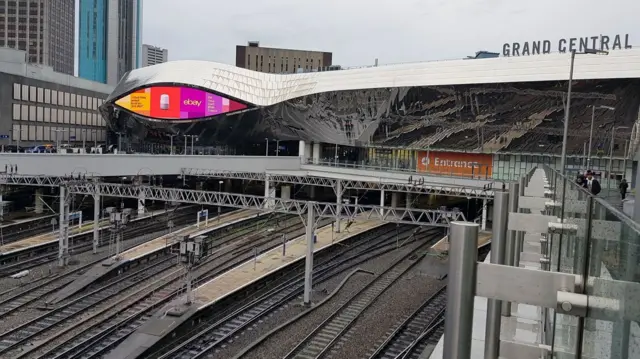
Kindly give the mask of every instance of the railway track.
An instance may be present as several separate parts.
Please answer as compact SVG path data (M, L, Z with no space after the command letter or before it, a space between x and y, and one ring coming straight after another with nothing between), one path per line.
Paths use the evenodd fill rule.
M22 251L14 257L10 254L0 255L0 263L2 263L0 270L0 276L7 276L24 270L28 270L57 260L57 241L44 246L40 246L32 251L38 254L30 254L29 250ZM123 236L129 238L142 236L150 233L157 232L156 228L165 228L167 216L163 215L156 217L148 217L137 219L132 221L137 225L132 225L123 231ZM91 251L93 247L93 234L91 232L76 235L70 238L70 253L75 255L86 252ZM191 210L177 215L171 219L174 223L176 227L186 225L192 221L195 210ZM109 244L110 240L106 228L100 229L100 239L99 246L103 247ZM138 221L145 223L137 224Z
M446 306L446 286L444 286L429 298L413 313L394 330L368 359L394 359L403 357L413 352L422 353L427 344L431 343L435 344L441 338L437 330L428 331L443 319ZM423 344L417 346L419 338ZM409 350L412 346L417 350Z
M25 353L15 358L37 357L46 358L88 358L99 357L143 324L154 314L154 310L165 304L179 294L184 286L182 269L171 271L152 283L124 298L107 310L96 313L92 316L65 329L48 338L47 343L31 349L30 353ZM297 218L290 216L283 223L296 222L296 225L285 228L279 232L272 232L266 237L259 241L249 234L255 234L255 226L251 225L237 233L233 231L223 238L219 238L214 242L213 253L205 262L195 268L193 274L195 287L252 258L254 254L253 249L261 246L271 248L280 244L282 233L301 235L304 231L304 227Z
M415 265L420 257L413 251L397 259L395 263L379 275L370 283L352 297L328 318L316 328L291 351L284 357L285 359L298 358L319 358L326 354L336 341L348 330L359 315L370 306L374 303L374 301L404 274ZM427 241L415 250L421 250L431 245L433 241Z
M180 359L205 357L214 350L247 328L276 310L296 299L301 293L304 287L303 272L293 278L278 286L239 309L196 333L189 333L184 336L189 339L158 357L162 359L175 358ZM328 259L320 261L314 269L314 283L319 284L360 264L396 249L397 241L420 240L441 231L436 229L423 232L415 236L415 228L410 226L403 226L401 230L395 227L387 227L363 233L356 243L350 246L341 248L336 254L327 255ZM159 353L148 356L152 358L157 357ZM377 241L370 240L378 237Z
M0 335L0 356L10 358L16 358L23 353L25 348L19 346L28 341L32 343L39 340L46 340L46 334L61 324L75 319L88 310L96 310L101 306L108 305L108 300L126 290L133 287L143 280L151 278L176 264L176 258L162 258L157 261L150 263L139 270L132 272L117 280L96 289L89 293L56 308L34 319Z

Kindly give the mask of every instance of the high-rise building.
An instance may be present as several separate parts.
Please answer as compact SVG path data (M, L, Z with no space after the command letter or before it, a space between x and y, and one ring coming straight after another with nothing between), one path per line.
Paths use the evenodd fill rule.
M151 45L143 44L142 49L142 67L151 66L157 64L163 63L168 61L168 50L163 48L157 47Z
M7 47L26 51L28 62L50 66L57 72L68 74L74 74L75 16L75 0L32 0L26 1L0 0L0 47Z
M332 52L326 52L273 48L260 47L258 41L250 41L247 46L236 45L236 66L260 72L275 73L293 73L300 72L319 71L329 68L332 64Z
M115 85L126 72L141 66L142 50L141 34L142 24L142 0L80 0L79 13L78 73L80 77L94 81Z

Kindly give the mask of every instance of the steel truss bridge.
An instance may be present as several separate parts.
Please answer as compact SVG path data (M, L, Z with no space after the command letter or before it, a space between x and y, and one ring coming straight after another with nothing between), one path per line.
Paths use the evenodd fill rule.
M241 172L209 170L203 169L183 168L181 173L185 176L192 176L210 178L221 178L238 179L254 181L266 181L282 183L328 187L333 188L335 192L340 187L343 192L348 189L361 190L383 190L391 192L398 192L444 196L487 199L492 199L494 196L493 189L489 187L447 186L425 182L422 177L417 177L406 182L390 182L367 180L349 180L312 176L271 173Z

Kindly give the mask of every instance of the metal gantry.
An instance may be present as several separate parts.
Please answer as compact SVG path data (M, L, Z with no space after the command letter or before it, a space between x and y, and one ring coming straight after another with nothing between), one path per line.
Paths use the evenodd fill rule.
M467 220L461 211L453 211L377 206L354 204L344 204L298 200L208 191L138 185L104 183L84 181L70 181L65 185L69 193L89 195L98 193L102 196L128 198L138 198L142 193L146 199L173 202L229 207L243 209L250 209L302 215L307 212L308 207L312 206L317 217L349 219L361 218L377 220L387 222L437 226L447 227L451 221Z
M351 189L360 190L374 190L422 194L431 194L435 195L487 199L493 198L494 193L492 187L454 186L446 186L441 184L425 182L423 177L418 176L410 178L407 182L391 182L367 180L346 180L315 176L269 173L224 171L188 168L182 168L182 174L186 176L192 176L214 178L220 178L239 179L255 181L263 181L327 187L337 188L337 182L341 183L343 190Z

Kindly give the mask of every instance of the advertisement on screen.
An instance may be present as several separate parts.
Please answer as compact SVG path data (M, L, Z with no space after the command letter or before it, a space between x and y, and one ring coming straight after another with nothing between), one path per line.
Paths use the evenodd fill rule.
M221 96L197 89L186 87L165 87L158 86L142 89L134 92L116 101L116 105L139 115L156 119L171 120L190 120L214 116L226 113L239 111L247 108L248 106Z
M420 151L416 154L418 155L417 168L418 172L448 175L476 177L477 176L492 176L493 156L490 154L466 153L451 152L425 151Z

